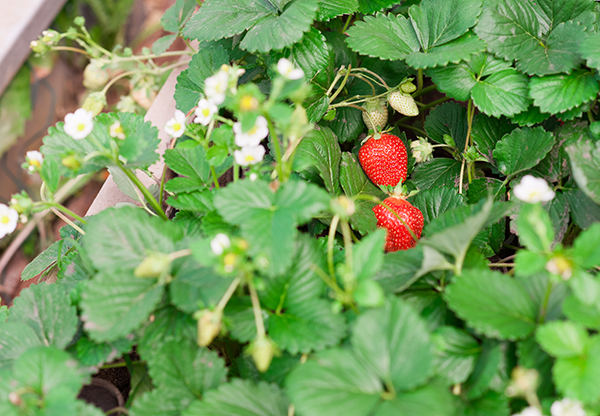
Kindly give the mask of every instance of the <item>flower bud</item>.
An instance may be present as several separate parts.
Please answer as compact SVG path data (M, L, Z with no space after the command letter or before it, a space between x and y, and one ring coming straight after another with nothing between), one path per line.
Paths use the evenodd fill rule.
M426 162L432 158L433 147L425 138L419 137L419 140L413 141L411 143L412 154L418 164L419 163Z
M573 264L568 258L561 254L556 254L547 262L545 267L547 271L553 274L560 276L565 281L570 279L572 275L573 270L572 269Z
M54 30L50 29L43 31L42 34L41 41L49 45L56 45L60 40L60 36L58 32Z
M10 403L16 406L21 406L21 405L23 402L19 394L18 393L13 391L9 393L8 398Z
M197 336L199 347L205 347L211 344L211 342L221 333L221 323L223 315L221 311L202 310L196 313L194 317L198 320L198 331Z
M14 194L11 198L10 203L10 207L12 208L20 214L24 213L31 209L33 205L31 198L23 191L19 194Z
M96 60L91 60L84 70L83 77L83 85L87 88L91 90L100 90L107 84L110 79L110 76L107 70L102 68L102 64L101 64Z
M65 157L61 160L62 165L70 169L75 171L79 169L81 166L82 162L80 158L76 155L72 154Z
M355 206L354 201L345 196L341 196L331 200L330 205L333 213L340 216L342 218L347 219L355 213Z
M92 112L94 116L99 114L107 104L106 100L106 96L101 92L94 92L89 94L82 106L84 110Z
M417 87L410 81L403 83L400 87L401 91L406 94L410 94L416 91Z
M525 397L534 393L535 393L539 384L539 374L537 370L524 368L525 367L515 367L512 372L512 380L510 384L506 389L506 395L510 397L520 396Z
M141 278L157 278L165 275L169 273L172 259L166 254L158 252L149 254L135 269L134 273L135 276Z
M50 47L45 43L41 41L35 40L30 43L30 49L34 52L38 54L42 54L46 52L50 51Z
M255 363L257 369L261 372L267 371L271 363L274 356L278 355L279 351L275 343L266 335L262 335L257 337L252 343L249 347L250 353Z

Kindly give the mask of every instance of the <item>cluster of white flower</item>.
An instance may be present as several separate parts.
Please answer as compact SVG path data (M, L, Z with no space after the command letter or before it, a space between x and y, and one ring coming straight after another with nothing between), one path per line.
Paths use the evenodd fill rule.
M19 214L15 209L11 208L4 204L0 204L0 239L9 234L13 232L16 228L19 218Z
M65 116L64 131L75 140L85 139L92 131L94 126L94 120L93 122L94 115L93 113L82 108L78 108L74 113L70 113Z
M259 144L264 138L268 136L269 131L268 127L268 123L265 117L259 116L256 120L254 126L245 132L242 130L242 126L240 122L234 123L233 128L235 136L235 143L242 149L234 151L234 156L236 163L242 166L259 163L263 159L265 152L265 148Z
M219 233L212 239L210 245L211 249L215 255L220 256L225 250L231 248L231 243L229 237L225 234Z
M525 175L519 184L514 187L513 192L514 196L520 200L529 203L547 202L553 199L555 195L554 191L550 189L548 183L543 179L535 177L531 175Z
M37 151L33 150L35 151L27 151L26 154L26 159L27 167L26 167L29 172L35 172L42 168L41 167L43 163L43 156L41 152Z
M565 398L560 401L557 401L552 404L550 411L552 416L586 416L586 412L583 408L580 402L569 398ZM535 407L527 407L517 414L512 416L543 416L542 412L539 408Z
M194 122L206 126L210 124L218 110L218 106L225 101L227 91L232 89L230 84L244 73L243 69L235 69L224 64L217 73L205 80L204 90L205 98L200 99L194 112L195 116ZM234 157L237 164L241 166L246 166L261 162L265 154L265 148L259 144L269 133L267 120L262 116L258 116L254 125L247 131L243 131L240 121L233 124L233 129L235 136L235 143L242 149L234 151ZM171 137L177 138L182 136L185 131L186 114L176 109L175 116L166 123L165 130ZM289 80L296 80L303 77L304 73L301 69L297 68L286 58L282 58L278 61L277 68L280 75Z

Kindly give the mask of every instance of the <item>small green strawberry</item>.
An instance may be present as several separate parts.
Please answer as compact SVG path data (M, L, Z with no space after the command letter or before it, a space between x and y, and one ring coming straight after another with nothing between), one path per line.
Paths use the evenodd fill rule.
M400 86L401 91L406 94L410 94L416 91L417 87L410 81L407 81Z
M362 112L363 121L369 130L380 131L384 129L387 123L388 117L388 113L387 106L385 100L381 99L373 99L368 101L362 106L366 111Z
M401 91L395 91L388 95L388 102L395 110L404 115L413 117L418 115L419 111L415 101L410 95L402 93Z

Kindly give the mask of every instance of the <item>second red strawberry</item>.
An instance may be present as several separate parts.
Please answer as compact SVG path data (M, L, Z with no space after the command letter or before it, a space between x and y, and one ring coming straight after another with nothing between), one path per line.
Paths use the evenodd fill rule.
M367 140L361 148L358 155L360 163L369 179L377 185L394 186L405 181L407 173L407 152L405 146L400 138L394 135L388 134L383 134L379 135L375 135Z

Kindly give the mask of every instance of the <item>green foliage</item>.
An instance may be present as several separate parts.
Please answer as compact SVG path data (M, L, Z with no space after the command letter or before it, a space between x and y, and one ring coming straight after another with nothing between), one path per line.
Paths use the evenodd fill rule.
M147 189L136 178L158 160L158 130L140 117L125 112L98 114L90 135L76 141L59 122L44 138L42 167L24 165L44 180L39 201L29 201L22 193L12 205L28 217L53 207L76 221L23 271L23 279L57 275L54 285L42 283L21 292L11 308L0 308L0 414L98 414L75 398L91 369L123 357L131 372L133 389L126 407L132 416L246 415L250 416L323 415L506 416L541 403L545 414L561 398L577 399L587 414L598 414L600 371L600 136L598 39L600 8L593 0L412 0L405 2L382 0L204 0L177 0L160 21L168 34L156 42L152 51L160 55L179 36L195 41L188 66L178 77L173 99L186 116L185 131L163 152L168 173L149 177L154 183ZM84 219L61 206L63 180L109 167L116 185L143 207L119 206ZM398 135L407 149L406 180L396 186L374 184L357 158L363 141L382 132ZM423 224L410 229L417 243L407 250L384 252L396 234L379 227L373 208L391 194L404 199L423 215ZM132 56L128 50L103 51L85 42L89 54L115 71L167 71L148 53ZM368 131L362 117L367 101L379 100L381 113L391 93L400 90L420 112L414 118L389 110L379 131ZM216 114L196 110L202 97L215 102ZM131 366L127 355L135 350L142 361ZM117 121L126 135L114 135ZM525 383L537 374L539 384ZM0 233L7 220L0 216Z

